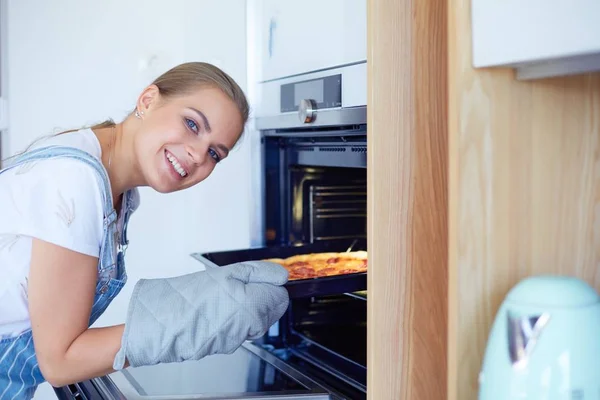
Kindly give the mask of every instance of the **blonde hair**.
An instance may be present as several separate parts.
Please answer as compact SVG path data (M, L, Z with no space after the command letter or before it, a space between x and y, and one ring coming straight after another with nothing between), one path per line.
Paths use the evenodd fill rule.
M240 86L226 73L217 67L211 64L203 62L188 62L176 66L167 71L155 79L152 83L158 87L161 98L167 100L172 97L188 95L203 87L212 87L220 90L230 98L236 105L241 115L242 121L242 133L249 116L249 105L246 97ZM117 125L111 118L99 123L85 127L63 131L51 136L73 132L85 128L96 129L107 128ZM25 152L30 149L33 145L43 138L40 138L28 146ZM8 158L10 159L17 156L18 154Z
M236 105L242 118L242 125L245 125L249 116L249 105L246 97L240 86L227 74L217 67L211 64L203 62L187 62L174 67L164 73L155 79L152 83L158 87L161 98L167 100L173 97L188 95L203 87L212 87L220 90L230 98ZM92 129L97 129L110 127L115 125L114 121L109 119L90 127Z
M153 84L157 86L162 97L167 99L171 97L190 94L195 90L201 87L207 86L219 89L231 99L236 105L241 115L243 124L242 125L246 124L249 114L249 107L246 96L243 91L235 81L227 74L216 66L207 63L199 62L188 62L177 66L169 70L154 80Z

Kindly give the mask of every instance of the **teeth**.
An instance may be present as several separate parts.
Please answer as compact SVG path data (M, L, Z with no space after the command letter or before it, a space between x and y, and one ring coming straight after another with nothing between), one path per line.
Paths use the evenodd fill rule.
M166 155L171 164L174 168L176 172L180 174L180 176L185 177L187 174L175 158L168 153Z

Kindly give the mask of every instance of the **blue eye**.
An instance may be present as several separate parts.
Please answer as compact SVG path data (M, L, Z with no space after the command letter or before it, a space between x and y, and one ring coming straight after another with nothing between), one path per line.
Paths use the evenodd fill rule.
M219 162L221 159L219 155L215 150L211 149L208 150L210 156L217 162Z
M198 126L195 121L191 120L192 119L185 118L185 122L187 126L195 132L198 132Z

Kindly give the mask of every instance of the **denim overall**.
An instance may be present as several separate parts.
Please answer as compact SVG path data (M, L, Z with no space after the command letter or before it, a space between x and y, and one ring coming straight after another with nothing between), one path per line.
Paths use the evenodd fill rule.
M124 221L122 233L118 238L117 222L117 213L113 207L111 189L106 170L98 159L83 151L75 148L60 146L50 146L27 152L16 158L14 162L0 173L25 163L45 159L61 157L76 159L93 167L99 175L103 186L104 208L103 236L98 265L98 278L89 322L90 326L97 320L120 291L127 280L124 264L124 252L128 243L126 236L127 225L131 214L135 207L131 190L126 192L123 197L123 203ZM32 333L30 329L15 337L0 340L0 400L9 399L28 399L32 398L37 386L45 380L40 371L35 354ZM112 272L116 269L116 278L111 278Z

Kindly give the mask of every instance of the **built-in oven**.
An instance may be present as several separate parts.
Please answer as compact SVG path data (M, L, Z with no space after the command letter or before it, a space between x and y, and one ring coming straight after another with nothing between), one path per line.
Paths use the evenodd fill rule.
M276 86L276 108L259 117L256 124L261 136L264 234L263 245L253 248L209 253L199 252L192 255L207 268L214 268L240 261L287 257L299 254L366 250L367 182L366 170L367 144L366 106L344 103L345 94L357 102L356 92L365 92L366 80L357 77L355 64L346 75L344 70L321 71L316 75L300 76L269 83L269 90ZM367 339L367 272L356 273L290 281L286 286L291 299L287 312L262 338L246 343L233 354L210 356L198 361L131 368L64 388L59 391L61 398L92 398L113 399L132 398L155 399L193 398L216 399L366 399Z
M203 262L220 266L240 261L283 258L299 254L322 253L366 250L367 183L366 170L366 111L363 106L351 109L337 110L340 121L320 125L304 123L298 118L298 126L279 128L277 122L262 121L262 141L264 150L265 216L265 245L259 248L194 255ZM358 399L366 398L367 273L348 274L290 281L287 286L291 299L289 311L258 345L314 381L339 398Z

